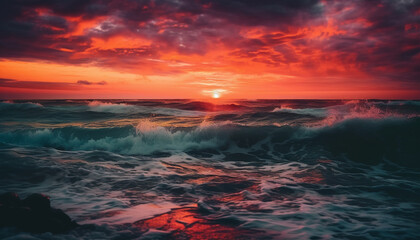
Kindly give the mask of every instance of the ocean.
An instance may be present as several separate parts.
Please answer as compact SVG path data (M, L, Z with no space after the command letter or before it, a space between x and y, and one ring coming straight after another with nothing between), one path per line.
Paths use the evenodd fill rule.
M420 239L420 101L356 100L214 100L210 102L190 100L103 100L26 100L0 102L0 193L15 192L24 197L34 193L42 193L50 196L52 206L61 209L81 226L61 234L25 232L14 228L0 228L0 239Z

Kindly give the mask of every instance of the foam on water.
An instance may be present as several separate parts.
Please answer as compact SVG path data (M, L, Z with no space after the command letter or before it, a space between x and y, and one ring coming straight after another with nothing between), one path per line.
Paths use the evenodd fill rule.
M88 106L90 111L99 112L106 112L118 114L125 114L146 113L150 113L167 115L180 116L200 116L204 114L199 112L189 110L173 109L161 107L158 108L145 106L134 105L127 103L115 103L109 102L93 101L89 101Z

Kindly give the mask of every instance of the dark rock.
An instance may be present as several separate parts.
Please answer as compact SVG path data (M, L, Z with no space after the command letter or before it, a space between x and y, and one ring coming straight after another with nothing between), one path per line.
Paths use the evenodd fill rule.
M20 198L19 198L18 194L12 192L8 192L0 195L0 204L4 205L15 206L20 206L21 202Z
M36 194L32 194L22 201L23 205L24 205L30 208L35 211L47 211L51 208L50 203L50 198L47 196L43 194L42 194L34 193Z
M6 193L0 195L0 227L16 227L21 230L30 232L39 233L45 232L58 233L66 232L78 226L76 222L72 221L71 218L60 209L51 208L50 203L50 199L48 196L41 194L33 194L29 196L24 200L20 200L19 196L15 193Z

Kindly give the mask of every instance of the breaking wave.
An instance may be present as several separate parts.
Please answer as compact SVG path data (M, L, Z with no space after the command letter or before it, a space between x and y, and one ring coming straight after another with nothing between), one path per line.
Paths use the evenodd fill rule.
M393 107L397 106L416 107L420 106L417 102L403 101L379 102L374 102L355 100L351 100L338 105L315 108L294 108L287 105L276 108L271 112L280 112L297 114L302 115L310 115L316 117L321 117L324 119L315 125L332 125L336 123L350 119L374 119L397 118L411 118L420 116L420 113L415 111L408 114L404 112L397 111Z
M176 109L158 107L160 108L152 107L135 105L124 103L116 103L96 101L90 101L87 105L90 111L97 112L103 112L119 114L127 114L146 113L150 113L166 115L179 116L190 116L203 115L200 113L195 111Z
M29 146L48 147L65 150L101 150L124 154L149 154L158 151L165 151L169 150L182 151L192 149L215 148L223 142L219 136L221 133L214 130L215 126L201 126L188 130L173 130L155 125L151 122L146 120L139 123L137 127L130 126L109 128L91 128L71 127L57 128L25 129L0 133L0 141L9 144Z
M38 108L42 108L43 106L43 105L39 103L29 102L16 103L11 101L2 101L4 102L0 102L0 110L13 110L17 109L24 110Z
M0 133L0 142L7 144L23 146L50 147L65 150L100 150L123 154L150 154L163 151L174 151L179 152L204 149L212 149L218 151L239 148L244 152L265 149L260 147L263 143L269 147L264 150L279 155L288 153L289 149L304 145L306 147L318 147L333 154L343 154L350 159L368 163L376 163L385 159L412 164L416 164L419 154L417 150L418 138L420 134L420 118L407 118L363 119L349 119L330 125L319 127L291 126L264 126L256 127L235 125L228 122L215 124L205 122L196 127L180 128L171 128L163 127L148 120L141 121L137 126L129 126L109 128L87 128L77 127L22 129Z

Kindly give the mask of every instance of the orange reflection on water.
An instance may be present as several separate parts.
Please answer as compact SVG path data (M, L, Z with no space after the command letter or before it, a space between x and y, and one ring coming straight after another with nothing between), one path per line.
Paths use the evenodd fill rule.
M244 236L247 231L243 230L239 230L232 227L220 225L221 224L213 224L201 223L199 222L186 229L185 231L178 231L173 234L174 239L188 239L192 240L225 239L250 239L249 236Z
M256 239L255 233L260 233L260 232L243 229L241 229L231 226L220 224L204 218L198 213L197 208L191 207L186 207L184 208L174 209L169 212L147 219L135 222L134 225L145 231L152 229L167 231L171 231L171 239L188 239L192 240L215 239L253 239L254 235Z
M170 212L159 215L149 219L139 221L134 224L144 230L153 229L157 229L166 231L171 230L180 230L185 229L186 225L194 223L201 220L197 216L198 214L192 210L195 208L182 208L178 209L175 209Z
M317 184L321 184L325 182L325 179L321 171L317 170L307 170L303 171L293 174L294 177L297 182L306 183Z
M226 173L224 171L210 166L197 165L181 163L172 163L161 161L161 164L167 168L179 174L193 174L208 175L212 175L214 176L205 177L197 179L193 179L187 180L187 182L192 183L199 183L197 184L205 183L213 179L219 177L216 175L221 175Z

